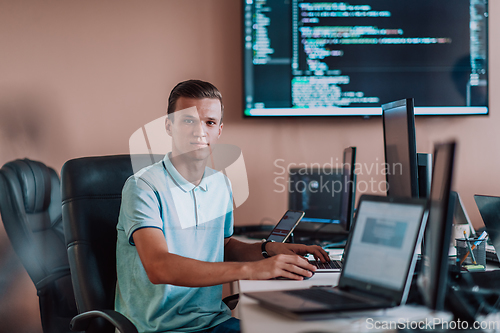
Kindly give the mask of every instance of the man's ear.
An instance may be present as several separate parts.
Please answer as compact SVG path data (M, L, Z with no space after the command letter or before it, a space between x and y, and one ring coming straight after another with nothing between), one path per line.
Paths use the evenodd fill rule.
M165 120L165 127L166 131L169 136L172 136L172 122L168 115L167 116Z
M219 138L220 138L222 132L223 124L222 122L219 127L218 139Z

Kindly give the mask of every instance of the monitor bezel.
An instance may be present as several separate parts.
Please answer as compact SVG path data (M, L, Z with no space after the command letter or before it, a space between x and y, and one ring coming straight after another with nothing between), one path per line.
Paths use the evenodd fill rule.
M411 193L403 194L397 194L391 193L389 178L389 173L386 168L385 176L386 174L387 194L388 196L419 197L418 188L418 171L417 158L416 139L415 126L414 103L413 98L408 98L384 104L382 106L383 133L384 137L384 145L385 167L387 168L390 164L388 160L387 147L387 127L386 123L390 119L388 113L395 109L405 107L405 113L407 128L405 138L403 138L408 149L407 150L409 161L409 179L405 180L410 182Z
M418 288L422 296L424 305L434 310L443 310L446 297L446 288L448 279L449 259L449 250L455 205L455 200L452 200L451 190L453 175L453 168L455 155L456 143L454 141L435 145L434 156L433 176L431 188L431 192L428 204L429 215L424 237L424 245L421 260L422 268L417 280ZM435 191L439 191L442 196L441 200L437 203L442 211L441 220L437 221L432 221L433 195ZM436 190L436 167L437 163L444 163L444 174L442 180L442 187ZM428 281L427 285L424 284Z
M355 203L356 187L356 176L355 172L356 154L356 147L351 146L344 149L343 159L344 163L343 168L343 172L345 171L345 164L350 162L349 172L350 170L350 178L346 180L346 176L343 174L344 180L347 185L345 185L343 196L341 200L341 215L343 211L344 200L347 200L347 216L340 216L341 224L344 224L346 231L350 231L353 219ZM346 157L349 153L351 157L350 161L346 161ZM341 218L346 218L345 223Z

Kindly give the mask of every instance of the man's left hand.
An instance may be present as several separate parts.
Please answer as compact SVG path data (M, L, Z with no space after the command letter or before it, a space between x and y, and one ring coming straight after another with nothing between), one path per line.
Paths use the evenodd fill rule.
M315 245L310 245L286 243L271 242L266 244L266 249L268 253L272 256L280 254L296 254L302 256L309 254L313 255L315 259L322 262L326 262L330 261L329 255L324 249L319 246Z

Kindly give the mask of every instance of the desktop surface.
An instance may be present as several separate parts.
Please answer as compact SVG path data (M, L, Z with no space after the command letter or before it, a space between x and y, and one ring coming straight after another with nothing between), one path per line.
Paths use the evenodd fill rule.
M259 332L259 333L272 332L302 333L307 332L350 332L387 331L383 329L377 329L376 324L382 321L389 322L407 321L414 322L421 320L431 321L437 315L446 320L451 320L451 314L434 312L422 306L406 305L388 309L339 313L335 319L304 321L294 320L260 306L258 302L242 294L238 305L242 331L246 333ZM292 289L300 289L320 285L337 285L340 273L325 273L323 274L316 274L308 280L302 281L239 281L240 294L247 292L266 291Z
M409 304L387 309L337 313L337 318L306 321L295 320L261 306L257 301L244 295L249 292L270 291L308 288L314 286L336 286L340 276L340 272L327 272L315 275L310 279L301 281L275 280L259 281L243 280L238 282L238 288L241 296L238 307L238 316L241 320L242 332L246 333L285 332L289 333L322 332L395 332L399 330L385 327L378 327L383 323L403 323L408 326L422 321L432 322L436 318L447 322L452 322L452 313L444 311L433 311L421 305ZM486 272L462 273L469 274L477 285L484 288L491 288L492 285L496 285L500 278L500 271L497 264L493 265L488 263ZM328 249L329 254L332 259L337 259L341 257L343 249ZM454 265L455 260L455 247L450 247L450 266ZM481 320L499 320L500 314L489 319L482 318Z

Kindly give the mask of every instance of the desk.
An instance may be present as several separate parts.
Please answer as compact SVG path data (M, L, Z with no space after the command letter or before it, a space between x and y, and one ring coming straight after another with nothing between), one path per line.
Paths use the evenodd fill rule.
M301 321L291 319L260 306L256 301L245 296L241 295L238 307L243 333L285 332L289 333L320 332L369 332L388 331L382 328L376 329L375 324L392 322L396 323L400 320L415 322L427 320L431 322L436 318L448 321L452 319L451 314L443 312L436 313L422 306L402 306L390 309L375 310L358 312L347 312L339 314L336 319L312 321ZM305 288L315 285L337 285L340 273L317 273L311 279L303 281L272 280L266 281L239 281L240 293L255 291L264 291L286 289L296 289Z
M324 332L397 332L397 325L401 323L410 328L416 328L409 325L428 322L432 323L436 320L450 323L454 317L448 312L440 312L432 311L423 306L406 305L388 309L339 313L335 319L311 321L304 321L294 320L260 306L257 301L243 295L245 292L264 291L307 288L316 285L337 285L341 273L316 273L311 279L302 281L273 280L261 281L240 280L235 288L240 291L240 300L236 309L237 317L241 319L242 333L248 333L285 332L289 333ZM484 330L488 332L500 332L500 314L496 313L490 316L478 318L480 322L497 322L494 330ZM332 259L339 259L343 250L333 249L328 251ZM392 328L386 329L385 325L393 324ZM454 254L454 246L450 251L450 255ZM418 252L421 247L417 247Z

